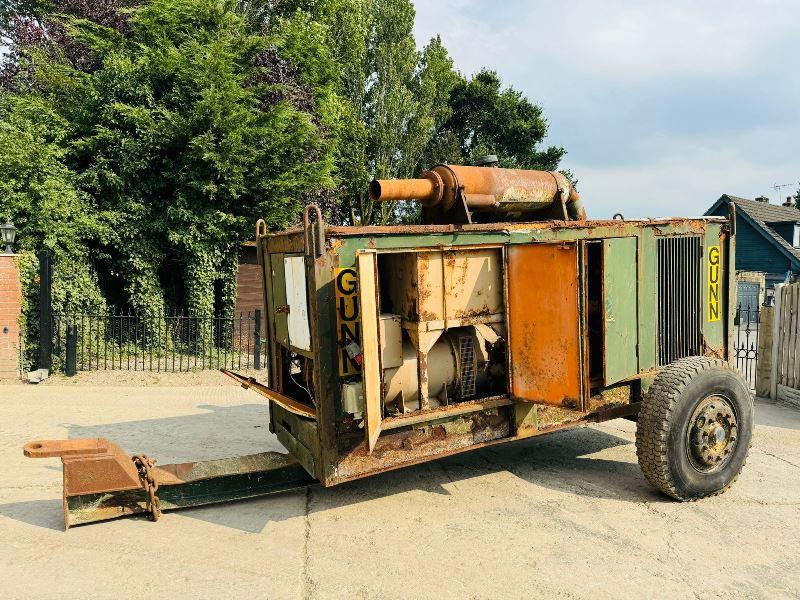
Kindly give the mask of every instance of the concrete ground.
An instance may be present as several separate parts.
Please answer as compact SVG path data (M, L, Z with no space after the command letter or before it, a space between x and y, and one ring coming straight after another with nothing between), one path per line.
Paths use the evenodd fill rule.
M649 487L636 464L633 423L622 420L473 452L329 489L318 488L240 503L168 513L156 524L134 517L62 531L61 468L58 459L30 460L20 450L29 439L106 436L128 451L145 451L164 463L281 449L267 430L267 411L257 395L229 385L100 388L69 385L0 386L0 596L4 598L538 598L713 598L717 597L784 598L800 596L800 411L762 401L757 406L757 428L748 464L735 487L719 497L685 505L667 499Z

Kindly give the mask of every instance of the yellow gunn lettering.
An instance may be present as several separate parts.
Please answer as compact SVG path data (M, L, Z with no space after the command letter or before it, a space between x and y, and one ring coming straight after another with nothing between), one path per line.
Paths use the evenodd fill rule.
M338 268L335 280L335 289L337 313L337 332L339 363L339 375L343 377L359 374L360 369L356 362L349 356L345 349L349 341L359 341L360 312L357 292L358 286L357 272L354 267Z
M721 255L719 246L710 246L708 249L708 321L712 322L719 321L721 312L720 289Z

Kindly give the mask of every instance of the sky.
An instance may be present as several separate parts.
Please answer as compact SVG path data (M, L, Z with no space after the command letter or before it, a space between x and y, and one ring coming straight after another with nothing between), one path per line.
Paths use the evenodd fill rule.
M800 189L800 0L669 0L556 0L417 0L415 33L419 46L438 33L462 73L468 76L484 66L496 70L506 84L513 86L542 107L551 127L545 145L562 145L568 153L561 166L573 170L590 218L606 218L620 211L625 217L700 216L723 193L749 198L765 195L778 202L777 184L793 184L779 192L782 199Z

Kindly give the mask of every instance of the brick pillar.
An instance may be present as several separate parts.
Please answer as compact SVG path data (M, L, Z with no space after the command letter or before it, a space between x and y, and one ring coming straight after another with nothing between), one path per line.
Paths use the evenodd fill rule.
M20 351L19 322L21 314L21 306L22 296L19 269L16 255L0 254L0 379L15 379L20 377L20 368L19 355Z

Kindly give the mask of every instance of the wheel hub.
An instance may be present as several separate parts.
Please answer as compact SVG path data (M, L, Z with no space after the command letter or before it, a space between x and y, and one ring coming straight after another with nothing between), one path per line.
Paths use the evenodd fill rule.
M721 468L732 456L738 435L738 426L735 412L731 402L722 396L712 395L700 402L693 413L687 429L687 450L690 462L698 471L709 472Z

